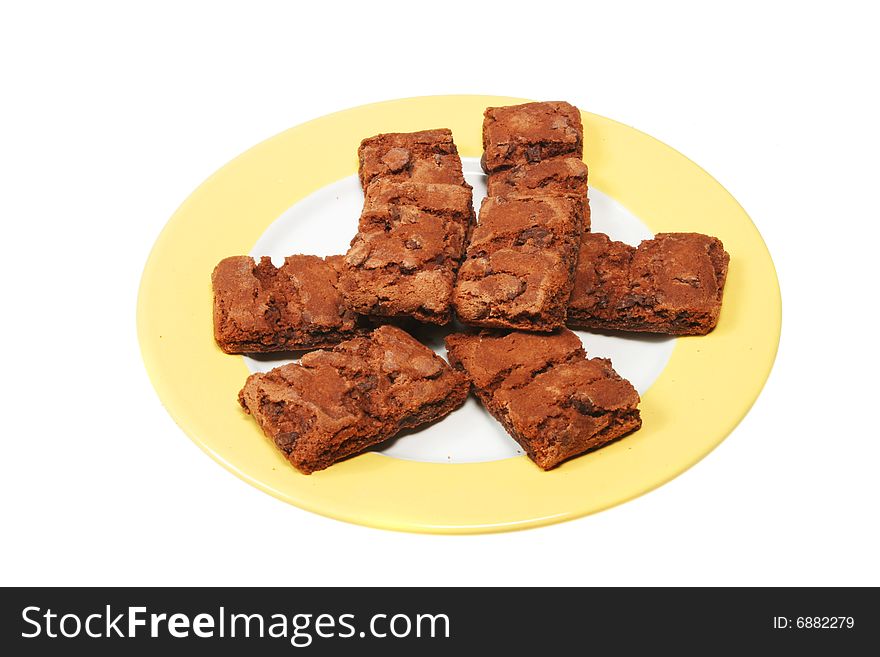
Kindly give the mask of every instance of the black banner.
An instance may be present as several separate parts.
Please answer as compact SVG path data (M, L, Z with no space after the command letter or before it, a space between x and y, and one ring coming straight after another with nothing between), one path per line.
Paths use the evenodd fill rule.
M193 649L251 651L255 654L347 654L366 649L391 654L440 654L482 647L519 653L556 647L586 652L609 646L622 655L643 648L668 648L685 654L713 652L717 649L811 649L843 654L877 644L880 610L875 589L468 589L222 588L180 589L158 588L23 588L2 590L2 644L5 654L57 654L80 647L92 655L125 654L126 649L146 647L165 655L192 654Z

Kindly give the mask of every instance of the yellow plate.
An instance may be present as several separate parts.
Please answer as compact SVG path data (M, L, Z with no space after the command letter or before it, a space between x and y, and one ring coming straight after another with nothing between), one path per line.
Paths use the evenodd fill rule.
M242 358L224 355L212 340L210 272L224 256L247 253L267 227L285 210L315 190L357 171L356 148L363 136L444 126L451 128L462 156L480 156L482 112L488 106L521 103L522 99L485 96L443 96L396 100L346 110L297 126L250 149L212 175L181 206L160 234L144 269L138 301L138 334L146 367L160 398L177 423L204 451L240 478L293 505L341 520L388 529L442 533L475 533L521 529L575 518L624 502L667 482L701 459L727 436L755 401L770 371L778 345L781 322L780 292L772 260L760 235L745 212L721 185L690 160L650 136L611 120L584 111L585 157L590 169L591 184L623 204L655 232L694 231L718 235L732 257L719 326L707 337L678 339L665 370L644 395L641 406L644 427L630 437L544 473L523 456L491 462L453 464L414 462L368 453L307 477L293 470L236 404L236 396L249 372Z

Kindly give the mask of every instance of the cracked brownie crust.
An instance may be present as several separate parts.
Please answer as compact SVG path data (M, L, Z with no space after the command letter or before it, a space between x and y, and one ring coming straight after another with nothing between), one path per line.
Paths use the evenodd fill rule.
M362 141L358 151L359 161L359 177L364 191L375 178L380 177L385 180L451 184L469 187L463 177L461 160L449 129L436 129L417 132L380 134Z
M307 255L296 255L286 258L282 267L276 268L269 257L262 257L258 263L248 256L229 257L219 262L212 275L214 297L213 314L215 339L225 353L236 354L308 349L331 346L356 335L358 331L356 315L345 307L337 286L339 272L342 266L342 256L332 256L325 259Z
M579 110L567 102L537 102L512 106L487 108L484 114L483 135L483 168L490 174L502 169L528 163L534 163L562 155L571 155L580 159L583 155L582 123Z
M607 359L587 359L579 338L569 330L564 329L550 335L516 332L504 333L452 334L446 340L448 357L453 367L466 372L480 401L522 447L533 461L543 469L551 469L567 459L604 445L641 427L638 394L631 384L616 373Z
M590 212L588 196L588 170L586 164L578 157L561 156L531 164L519 165L509 169L503 169L488 175L487 192L489 196L521 197L540 196L564 196L573 198L581 204L582 222L582 231L590 231Z
M369 186L358 231L345 257L343 273L340 278L340 289L348 306L358 313L374 317L411 317L428 323L443 324L450 322L453 286L473 214L471 189L457 185L396 182L378 179Z
M441 358L399 328L383 325L366 337L359 337L342 343L330 350L315 351L305 355L300 361L249 377L239 395L239 402L246 412L253 415L263 431L285 455L292 465L305 474L323 469L348 456L358 453L391 437L403 429L416 427L443 417L463 403L470 389L466 377L453 369Z
M695 233L661 233L651 240L644 241L636 248L620 242L611 241L605 234L591 233L582 237L576 280L569 304L567 324L572 327L651 332L679 335L700 335L708 333L717 325L729 263L729 256L718 238Z
M459 270L454 295L455 310L462 322L476 326L551 331L564 325L567 304L571 292L580 236L580 224L577 202L565 197L514 198L488 197L482 203L479 222L471 235L466 257Z

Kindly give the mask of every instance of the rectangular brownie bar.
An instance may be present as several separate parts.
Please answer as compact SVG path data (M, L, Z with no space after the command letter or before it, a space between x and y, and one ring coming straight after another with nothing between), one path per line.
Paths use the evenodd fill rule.
M454 304L459 319L464 323L476 326L551 331L564 325L567 306L572 287L577 258L581 227L577 203L569 198L548 196L529 198L486 197L482 204L479 221L472 234L467 250L466 258L459 269L454 295Z
M483 128L483 169L490 174L502 169L529 163L534 163L562 155L569 155L582 160L583 154L583 129L579 109L566 102L536 102L504 107L490 107L485 110Z
M547 470L572 457L606 444L639 428L641 421L638 405L640 398L633 386L614 371L609 360L597 358L587 359L579 338L568 329L547 335L519 332L502 333L454 334L446 338L447 355L452 366L467 373L477 396L487 410L498 420L538 466Z
M399 182L377 179L368 188L358 230L345 257L344 266L340 279L340 289L348 306L356 312L373 317L408 317L435 324L447 324L451 318L452 294L456 271L464 253L465 242L473 214L471 189L460 185Z
M463 177L461 160L449 129L436 129L416 132L380 134L363 140L358 150L359 162L359 177L364 191L375 178L399 182L406 181L460 185L469 187Z
M579 202L582 207L582 229L585 233L590 230L590 211L588 195L588 170L586 165L579 157L562 156L533 163L521 164L508 169L501 169L488 176L487 185L488 196L518 197L539 196L568 196Z
M248 256L227 257L217 265L212 274L214 335L223 352L233 354L286 351L331 346L354 336L358 332L356 315L345 306L338 288L338 276L342 266L342 256L332 256L325 259L307 254L287 257L282 267L276 268L269 257L262 257L258 263Z
M704 335L717 325L730 258L719 239L696 233L661 233L635 247L610 240L604 233L583 234L575 284L569 303L567 323L570 327L627 330L682 335Z
M263 431L285 455L291 464L305 474L323 469L342 459L389 439L403 429L416 427L442 418L464 402L470 389L466 377L453 369L441 358L399 328L383 325L366 337L359 337L342 343L330 350L315 351L305 355L300 361L250 376L239 394L239 401L244 410L255 418Z

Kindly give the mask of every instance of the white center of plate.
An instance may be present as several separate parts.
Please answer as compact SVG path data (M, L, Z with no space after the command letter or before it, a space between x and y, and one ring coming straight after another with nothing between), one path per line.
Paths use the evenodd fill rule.
M353 175L321 188L287 210L267 228L251 250L252 257L270 255L276 265L281 265L286 255L311 254L322 256L345 253L353 236L363 203L363 196L357 176ZM457 463L493 461L523 454L518 445L471 395L464 406L440 421L415 431L407 431L375 448L382 454L408 460ZM589 356L610 358L616 371L634 385L642 395L662 372L671 355L675 338L645 334L604 333L577 331ZM590 188L592 230L609 234L614 239L635 245L654 236L647 226L620 204L594 188ZM462 158L465 177L473 187L475 209L486 194L485 176L477 158ZM263 372L292 361L286 354L267 354L254 357L243 357L251 372ZM430 328L418 337L445 358L443 338L450 328Z

